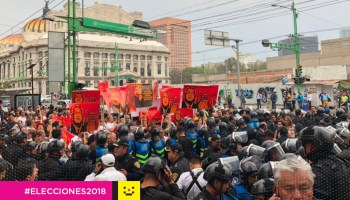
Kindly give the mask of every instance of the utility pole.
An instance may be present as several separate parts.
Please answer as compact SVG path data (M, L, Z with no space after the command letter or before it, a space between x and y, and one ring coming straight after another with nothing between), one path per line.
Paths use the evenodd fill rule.
M232 46L233 50L237 49L236 50L237 60L237 77L238 93L239 97L241 96L241 92L240 77L240 68L239 53L239 42L243 41L242 40L236 39L231 39L235 41L236 45L237 46Z
M295 52L296 61L295 80L296 85L297 83L298 89L298 95L300 92L301 94L300 89L301 84L305 81L305 77L302 77L302 67L300 64L300 51L299 38L297 26L297 21L298 15L296 7L295 9L295 4L294 0L293 0L291 8L283 6L277 4L273 4L270 6L284 8L292 10L293 14L294 34L294 44L287 44L271 43L267 40L262 40L262 45L265 47L269 47L273 49L285 49L290 50Z

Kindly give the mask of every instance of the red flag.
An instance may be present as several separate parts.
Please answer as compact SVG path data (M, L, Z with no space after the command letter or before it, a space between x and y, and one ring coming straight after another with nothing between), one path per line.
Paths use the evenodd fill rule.
M107 106L110 107L111 106L110 97L108 93L107 92L103 92L102 94L103 98L104 101Z
M160 122L162 119L162 117L159 110L149 110L148 113L148 122Z
M172 114L172 121L179 121L185 117L188 117L193 118L193 109L179 108L178 108L174 114L173 116Z
M157 101L158 95L158 89L159 91L158 87L159 89L158 81L155 81L153 85L153 101Z
M202 109L210 109L216 104L219 86L218 85L204 86L188 85L184 85L183 91L182 108L186 108L195 109L197 108Z
M107 88L107 92L109 95L110 106L111 106L114 113L118 113L122 112L123 109L125 105L126 87L120 87L116 88Z
M75 136L66 129L64 128L62 129L61 130L62 134L62 138L66 144L67 145L69 145L71 141L71 139Z
M135 85L127 85L126 94L125 103L125 107L124 112L127 113L134 112L136 111L136 107L134 97L135 89Z
M153 98L153 93L152 86L151 84L147 84L137 83L135 84L130 84L128 85L133 85L135 86L134 95L134 101L137 109L138 108L144 107L148 107L152 106Z
M72 103L96 103L100 104L100 91L98 90L76 90L72 92Z

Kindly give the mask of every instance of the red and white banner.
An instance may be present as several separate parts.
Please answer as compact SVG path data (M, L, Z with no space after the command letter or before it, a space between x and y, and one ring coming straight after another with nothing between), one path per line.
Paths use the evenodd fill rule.
M216 104L219 86L218 85L204 86L188 85L184 85L183 92L182 104L181 108L198 109L210 109Z

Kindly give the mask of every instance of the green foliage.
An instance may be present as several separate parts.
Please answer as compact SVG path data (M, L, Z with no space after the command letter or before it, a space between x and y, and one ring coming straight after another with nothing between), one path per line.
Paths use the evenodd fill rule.
M11 88L11 86L10 82L6 81L2 82L0 82L0 89L4 89Z

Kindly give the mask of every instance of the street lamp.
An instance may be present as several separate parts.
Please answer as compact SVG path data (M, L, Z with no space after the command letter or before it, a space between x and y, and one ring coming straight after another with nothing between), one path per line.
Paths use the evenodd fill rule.
M300 93L300 86L303 81L301 79L302 71L302 67L300 64L300 54L299 37L297 27L297 21L298 15L295 6L294 0L293 1L291 7L288 7L276 4L273 4L270 6L283 8L287 9L292 10L293 14L294 32L294 44L286 44L270 43L269 40L263 40L261 44L265 47L269 47L273 49L285 49L290 50L295 52L296 58L296 68L295 72L297 81L298 89L298 93Z
M32 93L32 109L34 110L35 103L34 102L34 78L33 73L34 75L33 71L33 67L37 64L36 63L34 64L30 64L27 68L27 69L31 69L31 79Z

